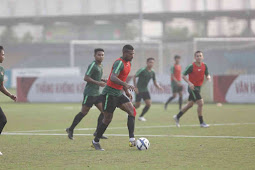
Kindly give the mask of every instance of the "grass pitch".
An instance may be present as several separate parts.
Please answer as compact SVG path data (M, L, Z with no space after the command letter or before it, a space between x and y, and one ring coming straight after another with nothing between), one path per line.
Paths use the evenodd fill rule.
M96 109L92 109L76 128L74 134L75 140L71 141L67 137L65 130L71 123L74 117L80 110L80 104L34 104L12 103L1 95L1 106L7 116L8 122L4 130L4 134L0 138L0 150L4 155L0 157L0 169L137 169L249 169L254 169L255 149L255 105L225 105L218 107L214 104L205 104L204 109L204 118L207 124L212 124L210 128L205 129L198 127L198 120L196 112L196 106L187 112L181 119L182 128L176 128L172 116L178 112L178 106L174 104L168 106L168 110L164 112L163 105L159 104L154 104L146 115L147 122L141 122L136 119L136 127L135 131L136 137L146 137L152 143L148 151L140 151L135 148L128 147L128 131L126 125L126 114L119 110L115 111L113 120L106 132L109 138L108 140L101 140L101 145L106 151L102 152L94 150L91 146L92 136L99 113ZM143 108L138 108L139 114Z

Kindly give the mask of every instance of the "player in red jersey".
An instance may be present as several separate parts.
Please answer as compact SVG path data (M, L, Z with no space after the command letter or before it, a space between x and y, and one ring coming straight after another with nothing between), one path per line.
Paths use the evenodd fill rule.
M173 96L170 97L165 104L164 109L165 107L165 111L167 109L167 105L177 96L177 92L179 95L179 110L181 110L182 104L182 95L183 85L181 83L181 68L180 61L181 57L178 55L177 55L173 58L175 59L175 63L171 68L171 84Z
M123 56L117 59L114 63L110 74L108 79L107 84L102 93L103 97L103 102L104 118L101 124L98 129L97 134L92 142L92 146L97 150L103 151L99 143L100 138L101 138L111 121L113 116L114 110L118 107L124 111L128 113L128 120L127 124L129 132L129 143L130 147L135 146L134 130L135 122L136 110L131 102L132 96L129 90L134 91L135 87L126 83L127 76L128 76L131 69L131 65L130 61L132 61L134 54L134 48L130 45L125 45L122 50ZM126 96L122 94L122 88L125 92Z
M198 107L197 109L199 121L201 127L210 127L203 121L202 110L204 102L200 94L200 90L204 80L204 75L209 82L211 78L209 74L207 66L203 61L203 53L200 51L196 51L194 55L195 60L192 64L187 67L183 73L183 79L188 83L189 99L188 103L181 110L178 114L173 117L176 123L176 127L180 127L179 120L182 115L193 106L194 103L197 103ZM189 74L189 78L185 77Z

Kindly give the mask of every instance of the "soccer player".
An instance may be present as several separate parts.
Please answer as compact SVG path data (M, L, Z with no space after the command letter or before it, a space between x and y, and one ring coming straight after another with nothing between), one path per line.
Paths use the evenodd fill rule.
M183 87L181 83L181 68L180 61L181 57L179 55L175 55L174 60L175 58L175 63L171 68L171 84L173 96L170 97L165 104L164 108L165 108L166 111L168 105L177 95L178 92L179 96L179 110L181 110L182 104L182 93Z
M126 83L127 78L131 69L131 62L134 56L134 48L130 45L125 45L122 50L122 57L118 58L114 63L105 88L104 88L102 93L103 97L103 103L104 117L103 122L98 129L97 134L92 142L92 146L97 150L103 151L99 143L100 138L104 133L111 121L116 107L118 107L127 113L128 113L128 119L127 124L129 132L129 147L135 146L135 140L134 133L135 121L136 111L133 105L130 100L132 100L132 96L128 90L134 91L135 87ZM125 92L126 96L122 94L122 88Z
M203 121L202 110L204 102L200 94L200 90L204 80L204 75L209 82L211 78L209 74L207 65L203 62L204 56L203 58L203 53L200 51L196 51L194 55L195 61L187 67L183 73L183 78L188 84L189 100L188 102L181 110L177 115L174 115L173 119L175 120L177 128L178 127L180 127L179 120L184 113L193 106L194 103L197 103L198 106L197 111L200 124L200 127L210 127ZM185 77L189 74L189 78Z
M152 79L154 84L159 90L163 90L163 89L156 81L155 73L153 69L152 70L155 60L154 58L148 58L147 61L147 66L143 68L139 69L133 78L133 81L134 85L136 88L135 93L136 91L136 96L135 107L136 109L140 107L141 101L141 99L143 99L145 103L145 107L144 107L142 112L138 119L138 120L142 121L146 121L146 118L145 120L144 116L149 109L151 105L151 101L150 94L147 87L150 80ZM138 81L136 84L136 79L138 76Z
M0 91L4 94L9 97L13 100L16 101L17 97L9 92L5 87L4 84L4 75L5 71L3 67L1 65L0 67ZM3 111L0 106L0 134L1 134L3 129L7 122L6 116L5 115ZM3 62L5 58L4 54L4 50L3 46L0 46L0 63L2 63ZM1 151L0 154L1 155L2 155Z
M65 130L68 134L68 138L72 140L73 140L73 133L74 129L83 118L83 117L87 115L91 107L94 105L98 108L101 113L98 118L97 127L98 128L100 124L101 124L104 116L103 114L102 101L102 97L99 92L99 86L104 87L106 84L106 80L102 79L103 72L103 68L102 64L101 64L104 58L104 50L100 48L95 48L94 53L95 61L94 61L89 65L85 75L84 80L85 81L87 82L86 86L84 90L84 97L81 110L75 117L70 127ZM107 140L107 137L103 136L100 137ZM94 134L94 136L96 135L97 131L97 129Z

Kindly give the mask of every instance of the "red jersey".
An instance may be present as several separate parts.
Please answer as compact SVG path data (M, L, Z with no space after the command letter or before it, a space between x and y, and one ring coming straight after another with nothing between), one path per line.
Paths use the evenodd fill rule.
M194 61L192 64L187 67L183 74L185 75L189 75L189 81L193 84L195 85L193 86L202 86L204 79L205 74L206 76L210 73L208 73L208 69L206 64L202 62L201 65L202 66L197 66Z
M173 64L175 65L171 67L171 74L173 74L173 76L178 80L176 81L181 81L181 65L177 64L179 65L175 64ZM171 77L171 81L173 81L173 77Z
M121 58L120 58L118 59L114 62L114 63L112 67L112 69L107 82L107 86L111 87L115 89L121 90L123 87L124 86L115 83L110 80L110 78L112 74L113 71L115 74L119 74L118 77L121 81L125 82L128 76L131 69L131 65L130 61L126 61Z

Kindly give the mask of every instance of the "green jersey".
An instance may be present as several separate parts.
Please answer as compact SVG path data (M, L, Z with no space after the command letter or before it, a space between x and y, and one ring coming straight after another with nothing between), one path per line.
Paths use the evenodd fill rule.
M99 65L95 62L97 61L93 61L88 67L88 68L85 75L89 76L90 77L94 80L97 81L101 81L101 80L103 73L103 69L102 65ZM93 83L87 82L86 86L84 90L84 95L91 96L98 96L100 95L99 90L99 85L97 85Z
M0 66L0 82L1 84L4 80L4 76L5 72L4 68Z
M155 73L153 70L150 71L146 69L146 67L139 69L136 74L135 76L138 77L137 87L139 92L147 92L148 90L148 88L147 87L150 80L153 79L153 81L156 80Z

